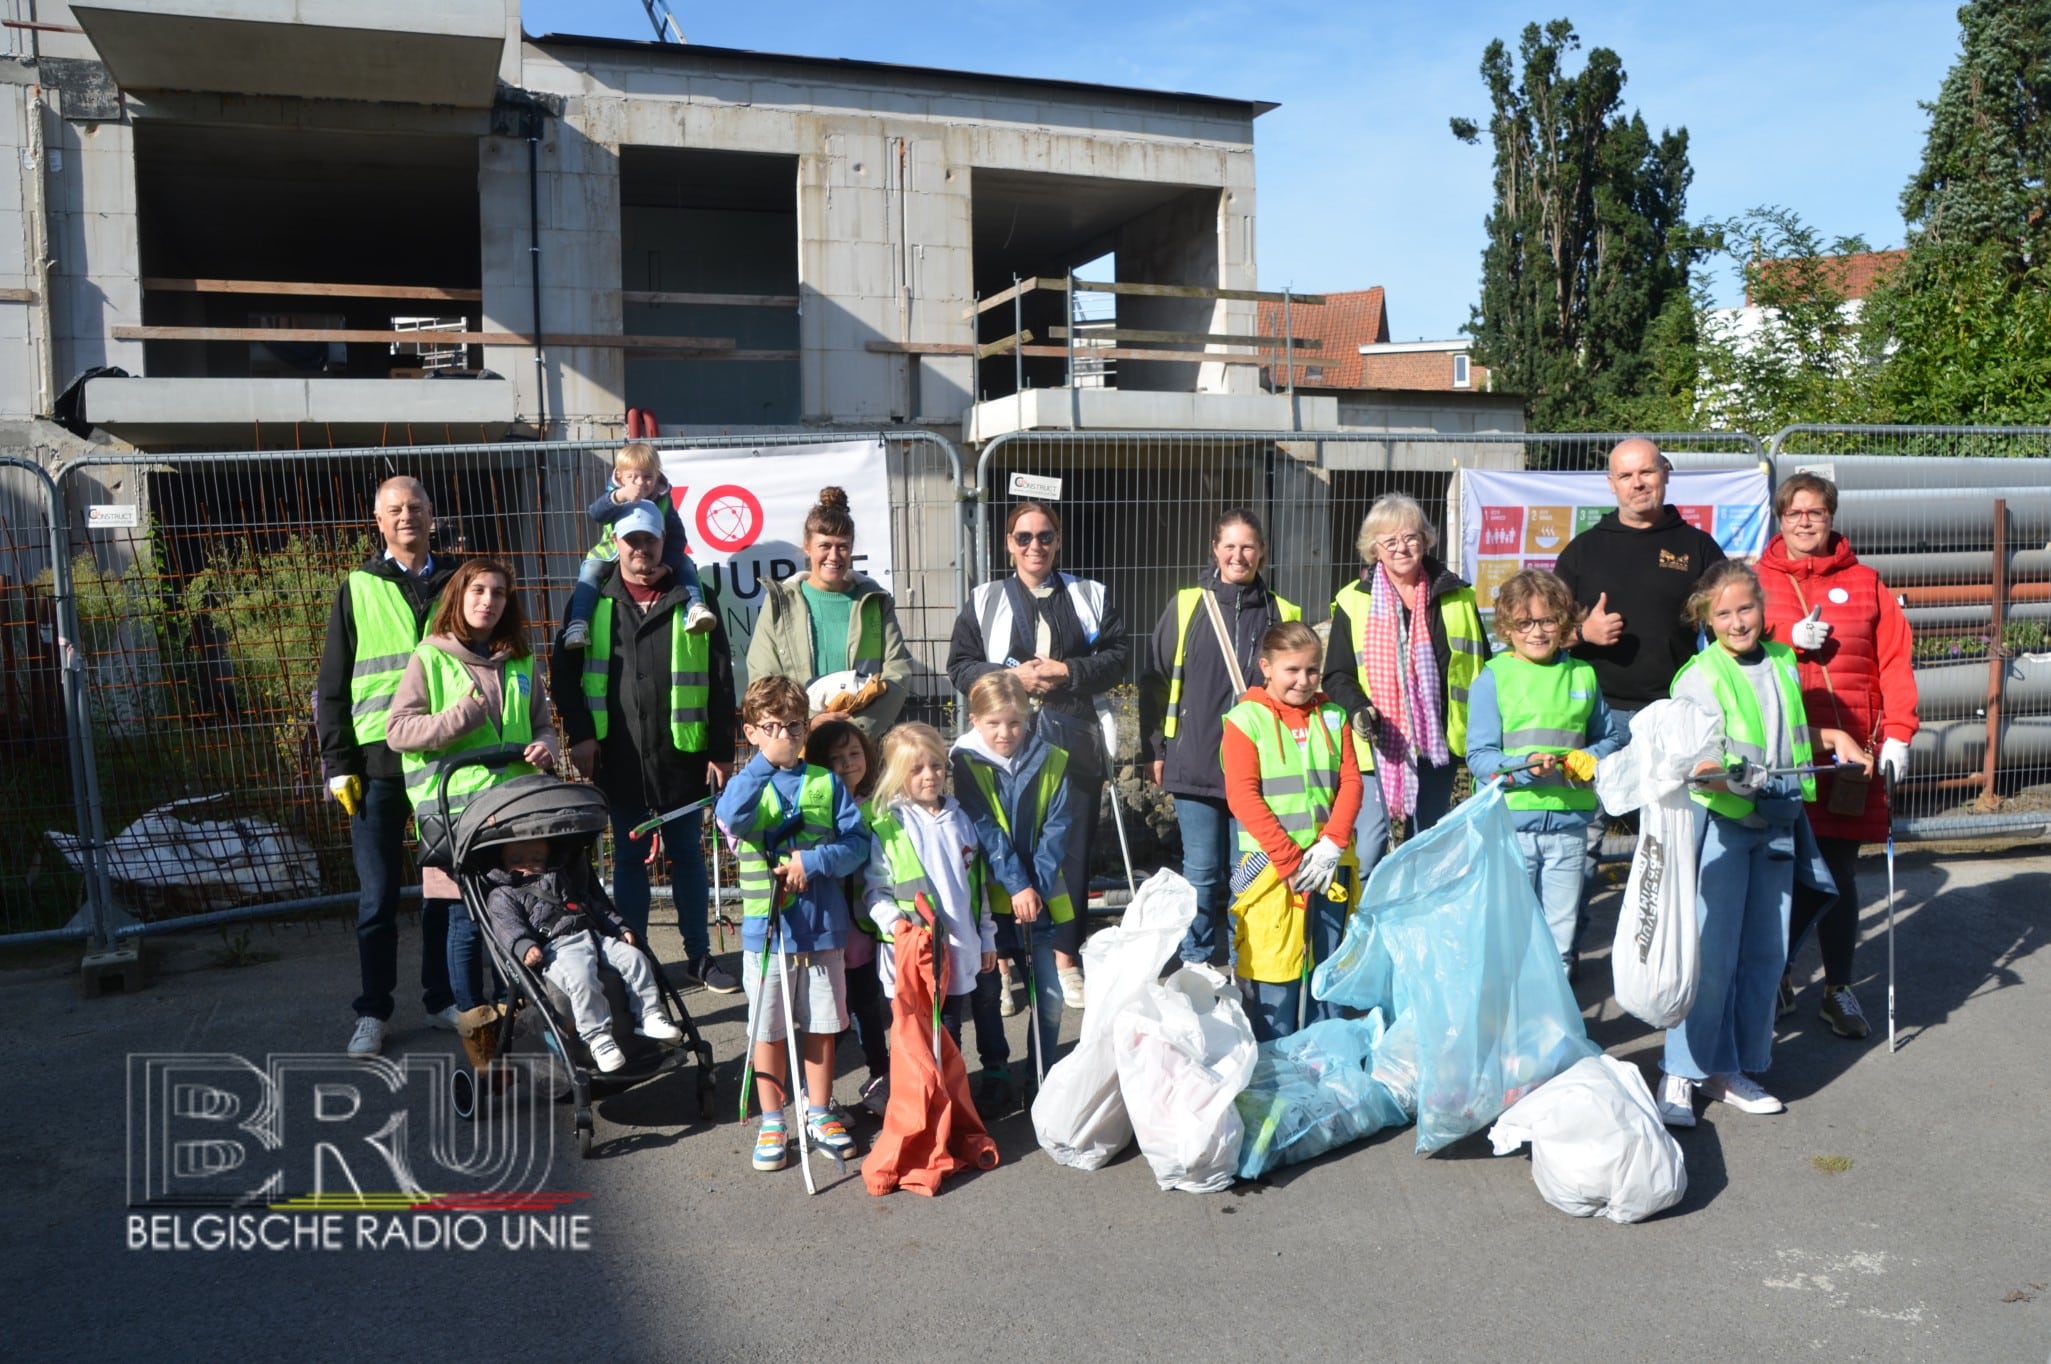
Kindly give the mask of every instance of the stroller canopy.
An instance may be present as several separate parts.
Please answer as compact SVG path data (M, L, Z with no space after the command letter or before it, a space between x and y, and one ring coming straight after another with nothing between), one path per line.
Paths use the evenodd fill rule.
M594 785L569 783L551 775L535 773L519 777L489 788L473 797L458 817L453 856L458 872L480 873L490 862L480 855L509 843L535 839L551 839L568 846L588 848L609 824L609 810L604 797Z

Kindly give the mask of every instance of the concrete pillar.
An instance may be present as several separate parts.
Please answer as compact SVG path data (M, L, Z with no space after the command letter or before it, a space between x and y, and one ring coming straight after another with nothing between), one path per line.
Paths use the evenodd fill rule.
M61 111L43 113L44 154L53 265L50 282L58 385L66 385L87 368L118 365L137 375L144 372L142 342L112 340L115 326L141 324L142 314L133 137L132 127L123 122L73 123L60 117Z

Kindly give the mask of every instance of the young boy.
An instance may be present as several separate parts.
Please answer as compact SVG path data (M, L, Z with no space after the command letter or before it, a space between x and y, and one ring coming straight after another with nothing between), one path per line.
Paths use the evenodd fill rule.
M1510 649L1491 657L1470 693L1466 759L1476 782L1487 782L1503 768L1535 764L1508 776L1505 799L1527 868L1570 982L1578 979L1578 933L1587 862L1587 828L1601 816L1591 782L1596 762L1626 745L1629 731L1606 705L1592 667L1562 652L1583 614L1564 581L1547 571L1525 570L1505 581L1496 594L1493 630Z
M574 870L555 865L552 846L547 838L509 842L501 851L502 867L487 872L487 912L493 933L511 956L540 972L568 996L576 1029L601 1073L621 1070L626 1060L612 1034L612 1020L600 974L600 955L620 974L637 1014L636 1033L658 1041L677 1041L683 1034L664 1014L651 969L632 932L609 903Z
M1349 848L1361 800L1361 781L1354 744L1349 741L1346 712L1319 691L1323 647L1312 629L1295 620L1273 626L1263 636L1260 652L1265 684L1252 687L1225 717L1221 753L1228 806L1239 827L1240 860L1232 876L1235 954L1256 1039L1265 1042L1296 1031L1299 997L1311 965L1337 951L1358 887L1358 868ZM1313 1003L1306 1021L1332 1016L1327 1006Z
M685 591L688 604L683 627L692 634L712 630L716 618L704 601L699 571L685 550L687 538L654 446L645 442L629 442L619 451L607 491L587 508L587 515L604 528L579 570L578 583L572 594L570 618L560 639L564 648L580 651L588 646L591 614L606 572L619 556L612 524L641 500L661 506L664 518L663 562Z
M843 1158L855 1153L854 1142L830 1107L836 1035L848 1026L843 952L852 924L842 881L866 864L869 838L854 798L829 769L803 761L809 709L804 691L790 678L772 676L753 679L742 700L743 731L756 754L728 783L715 805L716 820L736 845L743 907L743 983L749 1004L748 1027L762 1118L753 1156L754 1169L773 1172L788 1164L788 1141L783 1110L786 1093L784 997L787 970L791 1017L801 1031L807 1132L810 1139Z

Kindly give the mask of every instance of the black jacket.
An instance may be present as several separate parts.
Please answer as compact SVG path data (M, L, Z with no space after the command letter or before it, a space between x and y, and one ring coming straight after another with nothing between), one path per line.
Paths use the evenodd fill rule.
M502 867L491 868L483 875L488 891L486 907L491 933L517 962L531 946L545 946L552 939L588 929L602 937L618 937L628 927L609 900L585 872L574 867L526 876Z
M706 761L733 762L736 742L736 708L730 648L722 621L709 634L710 693L706 749L701 754L680 754L669 740L671 631L681 627L686 598L682 588L674 583L645 612L628 597L622 576L615 570L607 575L599 593L614 603L614 655L609 664L607 687L609 731L601 745L595 782L613 804L661 811L697 800L707 794ZM556 648L551 656L550 683L567 745L594 738L595 728L582 688L581 675L586 653Z
M1577 645L1572 653L1592 665L1605 698L1612 706L1637 709L1668 696L1672 678L1696 651L1697 628L1685 619L1685 602L1706 570L1726 557L1713 537L1687 523L1676 509L1667 505L1651 528L1627 528L1613 512L1570 541L1556 562L1554 572L1566 582L1577 603L1590 608L1606 593L1608 609L1622 613L1624 634L1614 646Z
M1323 687L1330 700L1344 708L1349 716L1367 703L1367 690L1361 675L1361 661L1352 648L1352 622L1343 608L1335 605L1328 638ZM1451 648L1445 632L1443 615L1436 607L1441 598L1470 585L1433 556L1424 556L1423 568L1431 583L1428 629L1441 684L1441 714L1450 710L1449 672ZM1484 663L1491 653L1487 639L1482 641ZM1464 754L1454 753L1455 762L1464 762Z
M1035 654L1035 611L1043 612L1050 631L1049 657L1069 665L1069 684L1042 698L1042 708L1057 711L1066 723L1062 727L1078 734L1084 724L1094 730L1097 723L1091 698L1127 680L1129 649L1126 629L1117 608L1107 598L1094 647L1088 642L1067 591L1058 589L1043 600L1032 596L1014 574L1003 582L1012 606L1012 638L1007 647L1008 656L1022 660ZM963 604L953 630L946 668L951 684L964 695L984 676L1003 667L987 661L982 631L972 598ZM1050 739L1070 749L1070 761L1085 771L1102 771L1092 743L1088 750L1050 734Z
M355 776L398 779L401 775L400 758L382 742L359 747L353 732L351 681L357 638L351 595L346 581L336 590L315 689L315 721L326 777ZM378 555L362 566L364 571L398 584L413 610L417 636L422 636L441 591L460 563L458 555L433 553L427 577L409 575L395 560Z
M1162 735L1176 646L1176 603L1172 598L1156 625L1140 687L1142 762L1165 761L1163 787L1172 794L1225 799L1221 755L1224 713L1239 702L1214 628L1201 601L1189 623L1178 733L1171 741ZM1259 664L1261 637L1281 619L1272 593L1262 578L1241 587L1221 582L1214 570L1206 570L1197 586L1208 587L1215 593L1247 686L1259 685L1265 678Z

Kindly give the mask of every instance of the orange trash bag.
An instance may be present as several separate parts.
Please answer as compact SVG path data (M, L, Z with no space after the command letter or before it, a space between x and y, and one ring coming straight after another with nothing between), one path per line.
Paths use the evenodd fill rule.
M901 1188L930 1197L937 1195L945 1178L963 1170L995 1168L999 1153L971 1099L965 1066L955 1041L944 1027L936 1027L933 934L928 925L901 923L895 934L896 981L890 1047L890 1093L882 1129L863 1161L862 1176L869 1193L880 1196Z

